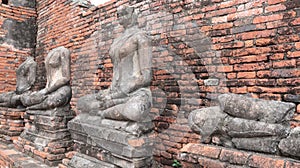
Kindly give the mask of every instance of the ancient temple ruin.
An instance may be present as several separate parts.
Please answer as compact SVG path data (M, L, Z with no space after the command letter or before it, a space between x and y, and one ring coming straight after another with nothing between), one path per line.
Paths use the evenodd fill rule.
M0 0L0 167L38 167L81 168L115 167L134 168L182 167L187 168L199 167L216 168L220 167L295 168L300 166L300 60L300 3L296 0L172 0L146 1L110 0L97 4L88 0L6 0Z

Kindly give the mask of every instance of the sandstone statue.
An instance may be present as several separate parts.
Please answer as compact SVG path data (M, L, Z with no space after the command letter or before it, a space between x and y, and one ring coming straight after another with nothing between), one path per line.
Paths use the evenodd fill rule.
M218 97L219 106L204 108L193 111L189 116L189 123L192 129L201 135L201 142L206 143L210 143L212 142L224 146L267 153L288 155L296 158L300 158L300 128L291 129L289 123L295 111L295 105L292 103L288 103L276 101L270 101L251 98L243 95L229 94L223 94Z
M153 142L152 137L153 124L149 115L150 110L152 103L152 96L149 87L151 80L151 63L152 59L149 41L144 32L137 28L137 15L133 7L125 6L121 6L117 11L119 22L125 28L125 32L121 36L114 40L109 52L113 65L113 73L112 82L109 88L96 94L91 94L81 97L77 103L77 109L81 113L68 123L68 127L75 142L78 148L89 148L80 154L74 156L69 163L70 167L82 167L81 162L87 163L91 167L149 167L152 159ZM91 155L88 151L91 149L97 153L106 153L103 157L95 159L95 155Z
M147 36L137 26L137 16L134 11L134 8L130 7L123 7L118 10L118 18L120 19L120 23L125 29L124 34L114 40L109 52L114 66L113 69L113 76L112 83L109 89L100 91L99 93L87 95L79 99L77 104L78 110L82 113L88 113L110 119L128 121L142 121L147 117L150 110L152 99L151 92L148 87L151 81L151 50Z
M20 100L22 94L29 91L34 84L36 77L36 71L37 63L35 62L33 57L27 57L26 61L25 61L18 67L16 71L17 81L16 91L9 92L0 94L0 107L20 108L23 107L23 106Z
M45 88L39 91L29 92L25 94L21 97L21 102L30 110L39 110L52 109L56 107L60 107L65 105L69 103L71 96L71 89L69 84L70 78L70 55L69 50L64 47L58 47L49 52L45 60L47 83Z

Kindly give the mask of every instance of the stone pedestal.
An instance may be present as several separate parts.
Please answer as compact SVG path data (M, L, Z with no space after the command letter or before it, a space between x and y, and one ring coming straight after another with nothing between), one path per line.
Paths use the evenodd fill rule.
M68 123L72 138L74 141L76 150L80 152L80 154L74 156L69 163L68 167L77 167L85 163L94 163L92 164L85 164L88 168L92 168L96 166L101 167L103 162L111 167L137 168L144 167L150 167L152 161L153 137L151 133L152 127L152 123L150 120L140 123L125 121L119 121L103 119L97 116L92 116L85 114L81 114Z
M18 138L18 137L22 132L24 129L24 118L23 118L25 109L20 109L10 108L0 107L0 141L7 143L11 143Z
M58 165L65 156L64 154L72 149L72 142L70 134L67 128L67 124L74 116L73 112L71 111L69 105L64 107L59 107L54 109L48 110L27 110L24 117L25 119L25 129L18 139L19 140L14 141L16 148L41 161L45 163L50 166L54 166Z

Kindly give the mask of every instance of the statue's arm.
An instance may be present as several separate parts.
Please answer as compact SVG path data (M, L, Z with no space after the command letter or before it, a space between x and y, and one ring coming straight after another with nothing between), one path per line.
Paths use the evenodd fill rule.
M138 53L139 63L141 74L141 80L139 80L141 86L144 87L149 86L151 81L151 77L152 59L152 50L149 39L142 33L140 33L137 38L138 40Z
M29 84L31 85L29 86L33 86L35 82L36 78L36 73L37 63L35 62L33 62L28 69L29 69L28 75L27 79Z

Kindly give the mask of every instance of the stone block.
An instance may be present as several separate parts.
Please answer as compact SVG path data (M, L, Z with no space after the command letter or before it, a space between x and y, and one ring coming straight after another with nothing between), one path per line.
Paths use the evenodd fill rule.
M77 153L77 154L73 156L72 160L68 163L69 168L77 168L81 167L88 168L97 168L101 167L110 168L116 168L118 167L112 164L107 163L94 158L83 154Z

